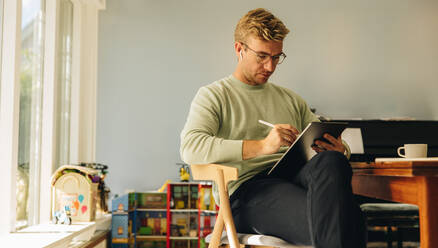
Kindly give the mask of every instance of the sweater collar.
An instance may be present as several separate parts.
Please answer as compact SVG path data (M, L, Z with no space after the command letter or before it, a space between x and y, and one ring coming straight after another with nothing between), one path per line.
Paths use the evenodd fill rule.
M229 77L231 84L235 86L243 89L252 90L261 90L265 88L269 83L267 82L263 84L259 85L250 85L243 82L239 80L235 77L232 75L229 76Z

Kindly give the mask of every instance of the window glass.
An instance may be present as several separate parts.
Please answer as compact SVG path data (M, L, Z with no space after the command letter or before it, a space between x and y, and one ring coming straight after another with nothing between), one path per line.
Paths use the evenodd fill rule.
M57 131L57 145L58 149L56 159L55 166L58 166L70 163L69 159L70 141L70 125L71 91L71 78L72 56L73 17L73 3L69 0L60 0L59 12L60 10L58 26L59 28L57 40L58 44L57 59L57 63L58 97Z
M43 84L44 26L44 0L22 0L21 48L20 75L20 98L19 131L18 163L17 178L17 186L16 191L17 197L16 228L19 229L28 225L34 224L36 221L39 202L39 174L40 168L42 101Z

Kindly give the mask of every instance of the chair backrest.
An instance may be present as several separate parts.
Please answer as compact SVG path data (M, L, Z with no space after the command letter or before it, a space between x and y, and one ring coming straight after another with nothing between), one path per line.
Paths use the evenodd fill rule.
M191 165L191 170L193 179L196 180L211 180L216 182L217 184L218 176L218 169L222 169L224 176L224 181L225 185L227 185L229 181L236 180L238 179L238 172L237 168L226 166L215 164L193 164L195 165Z

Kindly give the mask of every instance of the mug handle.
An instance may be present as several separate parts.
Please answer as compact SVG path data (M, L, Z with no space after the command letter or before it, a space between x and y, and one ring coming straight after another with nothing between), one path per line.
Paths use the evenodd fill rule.
M404 152L405 153L405 147L399 147L397 150L397 154L401 157L406 158L406 155L404 154L401 154L402 149Z

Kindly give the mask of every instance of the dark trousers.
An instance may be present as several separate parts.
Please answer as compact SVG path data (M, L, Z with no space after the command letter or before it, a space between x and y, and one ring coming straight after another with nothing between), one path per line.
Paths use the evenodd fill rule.
M343 154L333 151L325 151L316 155L293 175L284 174L269 175L265 172L260 173L244 183L234 192L230 198L233 216L237 231L241 233L253 233L277 236L291 243L301 245L311 245L317 248L359 248L366 247L366 230L363 216L358 205L354 201L351 185L352 171L349 163Z

